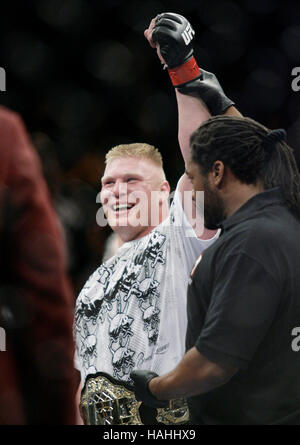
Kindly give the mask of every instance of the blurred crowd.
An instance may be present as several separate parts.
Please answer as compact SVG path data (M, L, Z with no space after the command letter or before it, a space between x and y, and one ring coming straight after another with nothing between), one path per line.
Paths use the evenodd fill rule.
M6 71L6 92L0 92L0 103L20 113L25 121L41 159L53 202L61 220L68 249L68 268L77 293L89 275L101 261L110 229L99 227L96 222L97 203L95 198L100 190L100 179L103 172L105 151L118 143L145 142L158 146L164 155L166 174L173 185L181 172L183 163L177 153L176 108L171 85L163 70L157 70L155 52L151 59L143 33L151 18L160 12L171 11L182 13L191 21L196 32L195 54L200 67L215 72L220 79L228 96L235 100L242 113L259 121L270 128L284 127L287 131L289 143L294 149L300 166L300 93L292 90L292 69L300 64L300 3L295 1L265 0L212 0L162 1L82 0L31 0L24 2L13 0L1 5L0 24L0 64Z

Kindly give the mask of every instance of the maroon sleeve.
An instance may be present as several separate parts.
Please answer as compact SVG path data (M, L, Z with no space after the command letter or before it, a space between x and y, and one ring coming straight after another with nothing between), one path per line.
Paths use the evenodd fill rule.
M74 299L65 271L65 254L63 237L58 219L53 209L45 182L42 175L39 159L31 144L22 121L17 114L0 107L0 252L0 277L1 281L0 302L5 309L7 328L8 353L13 356L17 370L16 377L23 399L26 423L71 424L75 422L75 409L74 405L76 385L73 363L74 349L72 332Z

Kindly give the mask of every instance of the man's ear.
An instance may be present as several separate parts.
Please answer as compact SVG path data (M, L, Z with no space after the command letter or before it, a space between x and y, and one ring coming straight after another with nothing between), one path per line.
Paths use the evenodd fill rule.
M225 167L223 162L218 160L216 160L213 165L212 170L212 180L214 184L216 187L220 187L224 179L225 171Z
M160 190L169 194L170 192L170 186L168 182L169 181L163 181L163 182L160 187Z
M160 190L162 193L162 198L160 199L160 203L164 202L162 201L167 201L168 198L170 193L170 186L168 182L169 181L163 181L161 185L160 186Z

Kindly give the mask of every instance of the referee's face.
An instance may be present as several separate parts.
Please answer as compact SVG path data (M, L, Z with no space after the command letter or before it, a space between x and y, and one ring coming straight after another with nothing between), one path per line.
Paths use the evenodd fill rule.
M224 204L222 200L219 195L218 188L214 184L212 180L212 172L204 173L201 169L198 164L189 159L186 169L186 173L190 179L192 183L193 187L193 198L197 205L197 201L196 196L197 192L204 191L204 224L207 229L214 230L218 228L218 224L222 222L226 217Z

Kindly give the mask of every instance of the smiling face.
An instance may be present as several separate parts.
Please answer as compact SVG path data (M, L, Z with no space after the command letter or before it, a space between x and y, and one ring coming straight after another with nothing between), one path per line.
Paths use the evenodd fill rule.
M163 217L163 206L167 203L167 199L169 192L169 185L164 179L164 175L162 169L154 164L151 160L145 158L131 157L127 156L114 159L107 164L102 180L101 200L105 214L112 229L117 232L123 241L127 241L142 237L151 231L154 227L160 223Z

